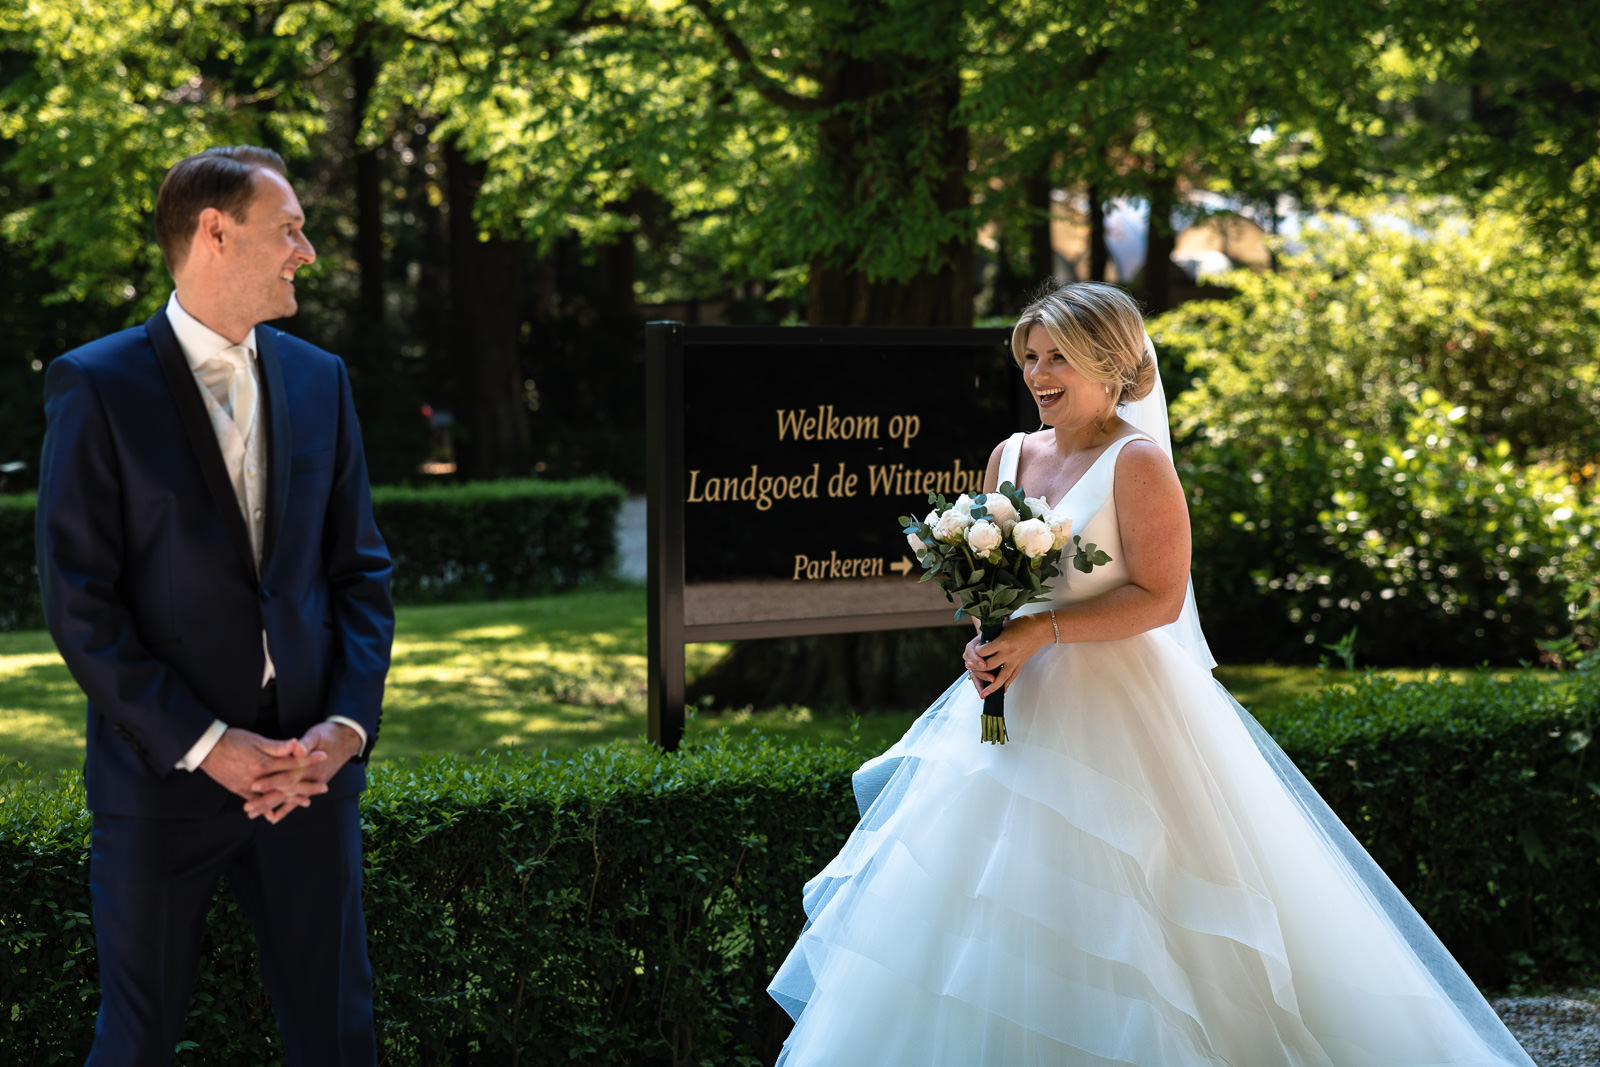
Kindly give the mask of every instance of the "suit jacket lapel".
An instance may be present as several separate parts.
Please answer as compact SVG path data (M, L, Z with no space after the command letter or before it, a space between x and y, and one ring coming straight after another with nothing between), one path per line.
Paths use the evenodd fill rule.
M281 365L271 330L263 325L256 328L256 342L264 393L262 409L267 415L266 461L268 474L266 505L267 520L263 537L262 570L264 575L280 530L286 506L292 451L292 441L290 423Z
M249 573L255 574L255 562L247 528L223 460L214 429L189 365L163 308L147 321L146 328L210 496L220 512L235 548Z

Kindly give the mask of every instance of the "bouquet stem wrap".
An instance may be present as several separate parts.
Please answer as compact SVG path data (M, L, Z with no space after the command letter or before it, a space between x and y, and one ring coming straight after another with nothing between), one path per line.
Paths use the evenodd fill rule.
M1004 718L1004 704L1005 692L1003 688L985 696L981 719L982 741L997 744L1005 744L1008 740ZM1005 624L1003 620L995 622L985 622L981 624L980 633L983 643L991 642L1001 634Z

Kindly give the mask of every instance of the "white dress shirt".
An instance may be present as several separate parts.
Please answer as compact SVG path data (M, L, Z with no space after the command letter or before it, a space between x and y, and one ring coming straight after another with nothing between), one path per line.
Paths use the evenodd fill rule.
M168 319L182 349L210 417L238 504L245 519L258 574L261 563L265 515L265 417L260 399L260 375L254 328L237 347L190 315L179 302L175 291L167 304ZM176 769L196 771L226 730L227 724L217 718L176 765ZM263 628L264 671L260 682L263 687L276 676L266 632ZM345 724L357 732L364 750L368 735L360 724L345 716L331 715L325 721ZM249 379L236 379L225 364L232 363L242 348Z

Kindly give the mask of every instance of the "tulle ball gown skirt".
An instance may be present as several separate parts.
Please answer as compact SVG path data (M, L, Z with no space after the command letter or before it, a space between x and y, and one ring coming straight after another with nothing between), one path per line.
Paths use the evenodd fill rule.
M1169 639L1156 632L1120 641L1046 647L1027 664L1007 694L1008 745L980 744L981 699L963 676L888 751L860 768L854 781L863 819L841 852L803 889L808 924L769 991L797 1020L780 1065L1022 1067L1053 1065L1328 1065L1531 1064L1442 946L1249 716Z

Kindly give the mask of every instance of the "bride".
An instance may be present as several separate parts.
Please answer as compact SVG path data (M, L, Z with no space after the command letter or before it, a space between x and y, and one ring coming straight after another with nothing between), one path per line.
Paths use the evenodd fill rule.
M1529 1065L1529 1059L1435 936L1264 731L1215 681L1188 587L1190 537L1184 494L1171 464L1164 398L1136 304L1116 287L1084 282L1043 297L1024 310L1011 347L1049 429L1012 436L990 457L985 491L1007 480L1046 500L1113 559L1085 575L1067 566L1045 602L1019 610L996 640L966 646L966 671L897 743L854 775L861 822L838 855L803 888L808 924L768 989L796 1022L778 1062L785 1067L1022 1067L1052 1065ZM1009 744L980 744L981 695L1004 687Z

